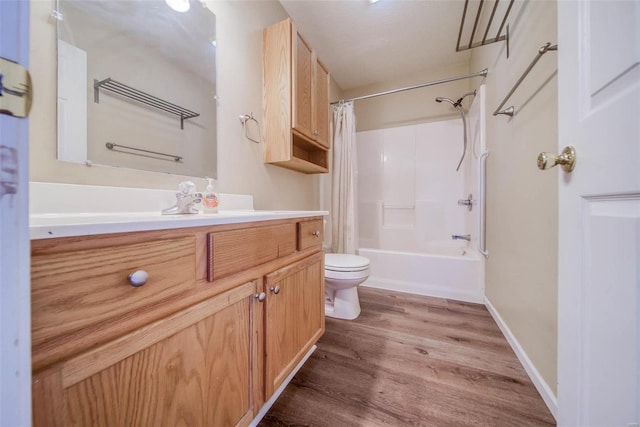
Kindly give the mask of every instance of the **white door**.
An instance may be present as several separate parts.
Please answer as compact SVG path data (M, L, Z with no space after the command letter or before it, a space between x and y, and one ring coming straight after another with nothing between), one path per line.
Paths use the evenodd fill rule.
M27 120L0 114L0 321L0 426L31 426L30 289L29 274L30 256L28 230L28 133ZM29 37L29 2L0 0L0 56L28 67ZM6 86L1 95L7 99L9 89L6 79L2 79Z
M619 1L558 1L559 150L568 145L574 146L577 154L575 170L570 173L559 172L559 326L558 423L563 426L638 426L640 421L640 340L639 309L640 241L640 0Z

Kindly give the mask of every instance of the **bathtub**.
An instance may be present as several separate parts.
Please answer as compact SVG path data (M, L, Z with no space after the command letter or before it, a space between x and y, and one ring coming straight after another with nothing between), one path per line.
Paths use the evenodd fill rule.
M469 246L461 246L456 242L429 242L422 245L419 252L407 252L368 248L360 248L358 252L362 256L367 257L370 261L370 276L362 285L376 288L478 303L482 303L484 294L484 261L481 255Z

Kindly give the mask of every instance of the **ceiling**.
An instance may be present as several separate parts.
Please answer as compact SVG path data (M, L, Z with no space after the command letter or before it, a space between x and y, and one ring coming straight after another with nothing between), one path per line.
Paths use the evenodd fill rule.
M188 12L181 13L173 10L163 1L152 2L123 0L93 1L59 0L58 9L65 18L59 22L62 27L58 37L63 40L89 51L97 47L108 47L115 51L128 49L134 46L153 50L206 80L215 80L215 47L210 43L216 39L216 26L215 15L207 8L195 2ZM194 62L193 58L204 58Z
M331 72L337 84L344 90L395 80L421 72L469 62L470 51L455 52L456 45L464 1L460 0L382 0L373 4L366 0L279 0L302 34Z

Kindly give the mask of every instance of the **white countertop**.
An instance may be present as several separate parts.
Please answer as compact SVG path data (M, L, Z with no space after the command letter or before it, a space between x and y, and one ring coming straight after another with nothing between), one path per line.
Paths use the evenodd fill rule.
M154 212L109 213L105 214L92 213L64 214L35 214L30 216L30 240L42 239L127 232L182 228L272 220L311 217L328 215L328 211L265 211L240 210L236 211L222 211L216 214L164 215Z
M30 182L30 240L77 236L195 227L272 220L312 217L329 215L328 211L254 210L252 195L219 194L221 202L219 214L203 214L161 215L162 209L172 206L176 201L175 191L51 183Z

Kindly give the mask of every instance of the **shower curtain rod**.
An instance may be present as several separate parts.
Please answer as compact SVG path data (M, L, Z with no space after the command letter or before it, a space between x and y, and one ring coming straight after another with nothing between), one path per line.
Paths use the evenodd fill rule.
M352 98L339 100L331 103L331 105L352 101L371 98L375 97L399 92L409 90L430 86L465 79L481 76L485 77L489 71L486 68L479 72L466 75L453 77L445 79L439 80L434 81L412 86L396 89L386 91Z

